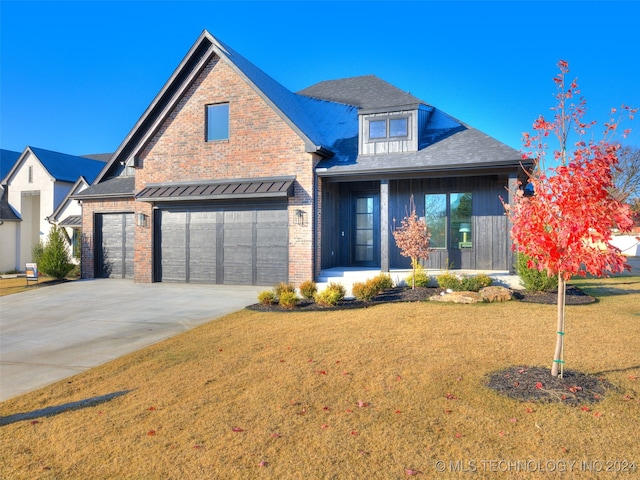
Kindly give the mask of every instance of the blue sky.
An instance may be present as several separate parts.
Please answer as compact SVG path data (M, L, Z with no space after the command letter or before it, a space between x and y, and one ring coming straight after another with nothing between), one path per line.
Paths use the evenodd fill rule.
M521 149L521 135L539 114L548 114L555 101L553 79L558 59L568 60L590 108L586 118L605 122L610 108L624 103L640 108L640 43L637 30L640 17L640 2L627 1L517 2L446 2L396 1L319 2L107 1L0 1L0 148L21 151L28 145L79 155L115 151L204 28L214 34L293 92L322 81L372 73L515 148ZM640 147L640 118L629 125L635 130L625 143Z

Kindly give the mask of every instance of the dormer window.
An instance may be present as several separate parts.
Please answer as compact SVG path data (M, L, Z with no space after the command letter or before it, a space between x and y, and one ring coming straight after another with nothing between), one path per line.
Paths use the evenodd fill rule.
M386 120L377 120L373 121L369 121L369 139L385 139L387 136L387 124Z
M389 136L393 138L396 137L408 137L408 117L402 117L400 118L389 118Z
M398 139L407 138L409 135L409 118L406 116L399 117L395 116L391 116L387 117L374 117L368 120L368 141L385 141L391 139Z

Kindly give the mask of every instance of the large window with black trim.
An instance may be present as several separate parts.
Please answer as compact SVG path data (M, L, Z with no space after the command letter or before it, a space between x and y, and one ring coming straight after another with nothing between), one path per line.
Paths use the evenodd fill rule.
M209 142L223 140L227 140L229 137L229 103L222 103L220 104L212 104L206 106L206 141Z
M473 248L472 193L468 192L464 193L449 193L429 194L425 195L425 220L431 236L430 241L430 246L437 249L456 248Z

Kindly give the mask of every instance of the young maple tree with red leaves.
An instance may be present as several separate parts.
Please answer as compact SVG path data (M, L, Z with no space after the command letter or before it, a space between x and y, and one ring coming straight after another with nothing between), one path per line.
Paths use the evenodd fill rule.
M402 256L411 258L412 272L412 289L415 289L415 274L419 259L428 259L430 251L430 235L425 221L420 219L417 215L413 194L410 199L410 213L402 219L400 227L392 231L393 236Z
M576 275L584 276L588 273L600 277L630 269L621 251L611 244L612 228L616 228L622 232L629 232L633 225L630 208L613 197L610 192L621 146L614 138L621 120L625 117L632 119L636 110L623 105L620 110L612 109L611 120L607 122L601 140L584 140L586 133L595 123L582 121L586 111L586 101L581 96L575 104L572 99L580 93L576 79L568 85L564 82L569 69L568 63L562 60L557 63L560 72L554 79L557 89L557 102L552 121L540 116L533 124L534 134L523 133L525 151L522 157L534 160L534 170L526 173L534 192L533 196L525 195L523 188L512 194L512 204L505 204L505 209L513 224L511 231L514 250L529 257L529 267L547 271L548 275L558 275L558 312L556 345L551 372L552 376L562 376L564 360L565 306L566 282ZM548 149L547 140L555 136L559 145L553 152L555 167L546 168L544 161ZM572 149L567 149L572 136L577 138Z

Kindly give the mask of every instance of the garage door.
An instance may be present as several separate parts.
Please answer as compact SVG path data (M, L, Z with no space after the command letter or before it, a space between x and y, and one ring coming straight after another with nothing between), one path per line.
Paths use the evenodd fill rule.
M96 268L95 277L100 278L133 278L134 250L134 213L118 213L114 214L97 214L95 222L97 245L102 245L102 249L96 249Z
M166 282L178 282L259 285L271 285L288 279L288 216L285 202L264 206L249 206L243 207L219 206L191 209L166 208L159 211L155 227L159 230L156 263L156 280Z

